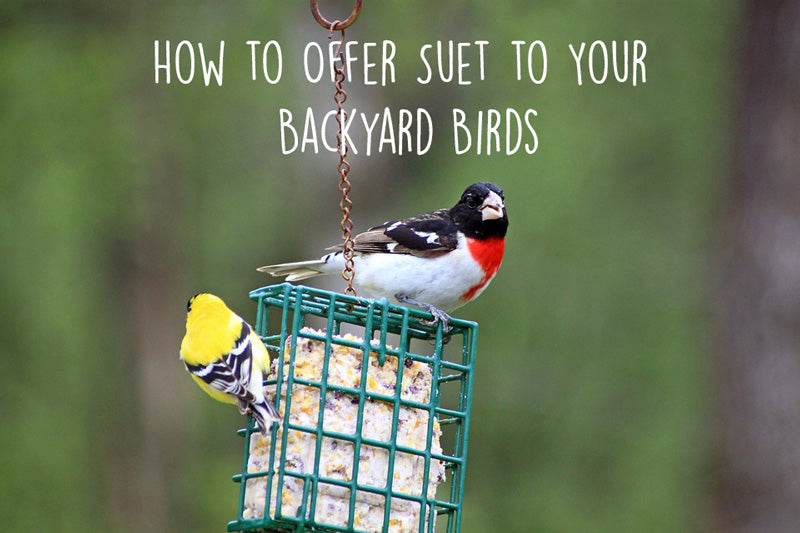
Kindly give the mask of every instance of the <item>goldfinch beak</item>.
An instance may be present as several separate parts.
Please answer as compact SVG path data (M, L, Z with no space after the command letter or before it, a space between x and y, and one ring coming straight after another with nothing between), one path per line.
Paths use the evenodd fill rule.
M498 219L503 217L504 202L499 195L492 191L490 191L487 197L484 201L479 210L481 211L483 221Z

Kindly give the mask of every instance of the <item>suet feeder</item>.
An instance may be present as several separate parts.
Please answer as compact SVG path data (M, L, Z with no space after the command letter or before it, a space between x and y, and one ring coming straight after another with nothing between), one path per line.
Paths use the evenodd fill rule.
M430 324L431 315L423 311L389 304L386 299L372 300L286 283L253 290L249 296L257 302L256 330L270 351L273 366L265 384L268 397L275 402L282 416L281 425L262 436L249 418L247 427L239 432L245 438L242 472L233 477L240 485L237 520L228 523L228 531L433 532L460 532L476 341L477 323L455 319L451 321L452 330L445 333L440 323Z

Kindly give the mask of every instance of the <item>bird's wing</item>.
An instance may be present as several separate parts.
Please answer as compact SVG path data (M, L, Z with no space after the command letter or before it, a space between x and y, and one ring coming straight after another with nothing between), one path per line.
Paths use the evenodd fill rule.
M270 369L270 357L266 347L259 336L251 328L250 335L251 350L253 358L253 364L265 375L269 373Z
M241 332L231 351L218 360L205 365L197 365L185 364L190 372L207 384L211 388L251 403L257 399L248 389L252 368L252 347L250 334L252 330L246 323L242 322Z
M423 257L433 257L445 254L454 250L458 244L457 229L446 208L417 216L397 221L390 221L372 228L354 237L354 251L364 253L386 253L407 254ZM333 249L342 249L340 245Z

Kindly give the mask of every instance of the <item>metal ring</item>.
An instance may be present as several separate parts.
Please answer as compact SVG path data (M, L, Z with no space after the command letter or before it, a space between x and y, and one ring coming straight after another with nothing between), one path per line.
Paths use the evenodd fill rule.
M311 0L310 3L312 14L317 22L323 27L331 31L340 31L350 26L358 17L362 8L363 0L355 0L355 5L353 10L349 17L342 22L338 21L331 22L324 18L319 9L318 0Z

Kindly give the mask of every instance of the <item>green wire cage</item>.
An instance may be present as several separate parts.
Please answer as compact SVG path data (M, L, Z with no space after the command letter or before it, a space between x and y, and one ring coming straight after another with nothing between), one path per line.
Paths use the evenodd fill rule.
M228 523L228 531L322 531L359 533L376 532L460 532L477 328L474 322L452 319L452 330L444 334L441 324L431 325L429 312L389 304L386 299L370 300L286 283L253 290L249 296L257 302L256 330L269 349L273 367L265 382L268 397L275 402L283 418L280 427L273 427L267 436L257 432L251 418L240 433L245 441L242 471L233 477L240 485L237 520Z

